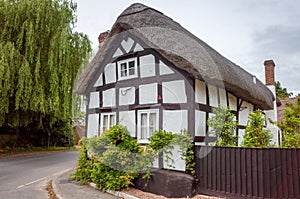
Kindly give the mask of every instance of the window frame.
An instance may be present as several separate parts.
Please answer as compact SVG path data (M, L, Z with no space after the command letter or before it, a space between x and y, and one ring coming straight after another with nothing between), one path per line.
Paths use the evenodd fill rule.
M151 143L149 142L150 134L150 114L156 113L154 114L156 115L155 122L155 127L153 133L158 130L159 130L159 110L157 109L148 109L144 110L138 110L138 121L137 129L138 127L137 139L139 143L146 144ZM142 138L141 133L142 135L142 124L141 126L142 118L142 114L147 114L147 124L146 126L147 130L146 134L146 138Z
M138 77L137 72L137 58L135 57L136 58L132 58L120 61L117 62L118 68L118 80L124 80ZM134 62L134 67L133 65L134 70L134 74L130 75L130 71L129 64L130 62ZM122 71L125 71L123 70L122 69L122 64L126 64L126 66L125 70L127 75L122 77Z
M100 122L101 120L100 124L99 128L100 126L100 135L107 130L109 130L112 126L116 125L116 113L114 112L110 112L112 113L101 113ZM106 126L110 128L104 130L104 117L106 117L107 116L108 118ZM111 119L112 115L114 117L114 121L112 123Z

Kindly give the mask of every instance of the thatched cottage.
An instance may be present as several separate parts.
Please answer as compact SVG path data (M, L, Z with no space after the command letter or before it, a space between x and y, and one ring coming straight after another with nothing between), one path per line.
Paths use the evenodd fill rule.
M239 123L237 133L241 139L250 113L257 109L265 111L268 118L276 119L276 105L274 95L269 88L254 76L224 57L204 42L167 16L156 10L141 4L133 4L126 9L117 19L110 31L100 34L99 39L100 45L99 50L78 81L75 92L86 96L87 101L86 132L87 137L97 136L115 124L119 123L126 126L133 137L137 138L139 142L146 143L155 130L162 129L176 133L183 129L187 130L197 146L198 145L213 143L217 138L209 134L209 128L206 122L208 118L212 116L212 107L223 106L229 106ZM266 75L274 73L274 62L270 60L265 62L265 66L268 71ZM268 123L266 127L273 128L274 142L278 142L277 130ZM274 90L274 82L270 81L268 86Z

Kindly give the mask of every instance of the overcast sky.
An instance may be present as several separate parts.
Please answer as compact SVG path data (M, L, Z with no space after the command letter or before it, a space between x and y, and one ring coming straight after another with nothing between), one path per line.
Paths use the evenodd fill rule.
M273 59L275 63L276 80L281 82L282 86L295 94L300 93L300 0L225 0L191 0L185 1L163 0L141 0L137 1L129 0L75 0L77 3L77 24L76 31L86 33L92 42L93 48L97 48L97 38L100 33L110 29L122 11L133 3L142 3L163 13L179 23L185 28L230 60L254 75L264 82L264 68L263 64L264 60Z

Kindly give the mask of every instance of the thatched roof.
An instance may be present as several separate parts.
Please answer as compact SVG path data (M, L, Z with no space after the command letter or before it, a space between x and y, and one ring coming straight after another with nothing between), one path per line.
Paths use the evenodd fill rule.
M193 77L197 79L203 80L208 83L217 84L224 87L236 96L240 97L245 100L257 105L260 108L265 110L272 109L274 97L272 93L262 82L257 79L255 84L252 75L237 65L231 62L201 40L185 29L179 24L155 9L150 8L142 4L137 3L130 6L119 16L112 28L104 45L99 51L84 73L82 75L77 83L75 91L80 94L84 94L89 85L89 81L94 78L95 73L103 68L106 57L114 43L121 31L127 31L143 40L150 48L154 49L177 67L186 71Z

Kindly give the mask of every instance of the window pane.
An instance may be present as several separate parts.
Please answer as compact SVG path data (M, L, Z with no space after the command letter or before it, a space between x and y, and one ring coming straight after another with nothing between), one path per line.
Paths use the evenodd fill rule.
M115 115L110 115L110 127L112 127L115 123Z
M135 62L134 61L130 61L129 64L129 75L134 75L135 73Z
M141 139L143 139L147 138L147 113L142 113L141 116Z
M154 133L154 132L156 129L156 113L150 113L149 124L149 137L151 137Z
M103 118L103 131L108 130L108 115L104 115Z
M126 77L127 75L127 67L126 63L122 63L121 66L121 77Z

